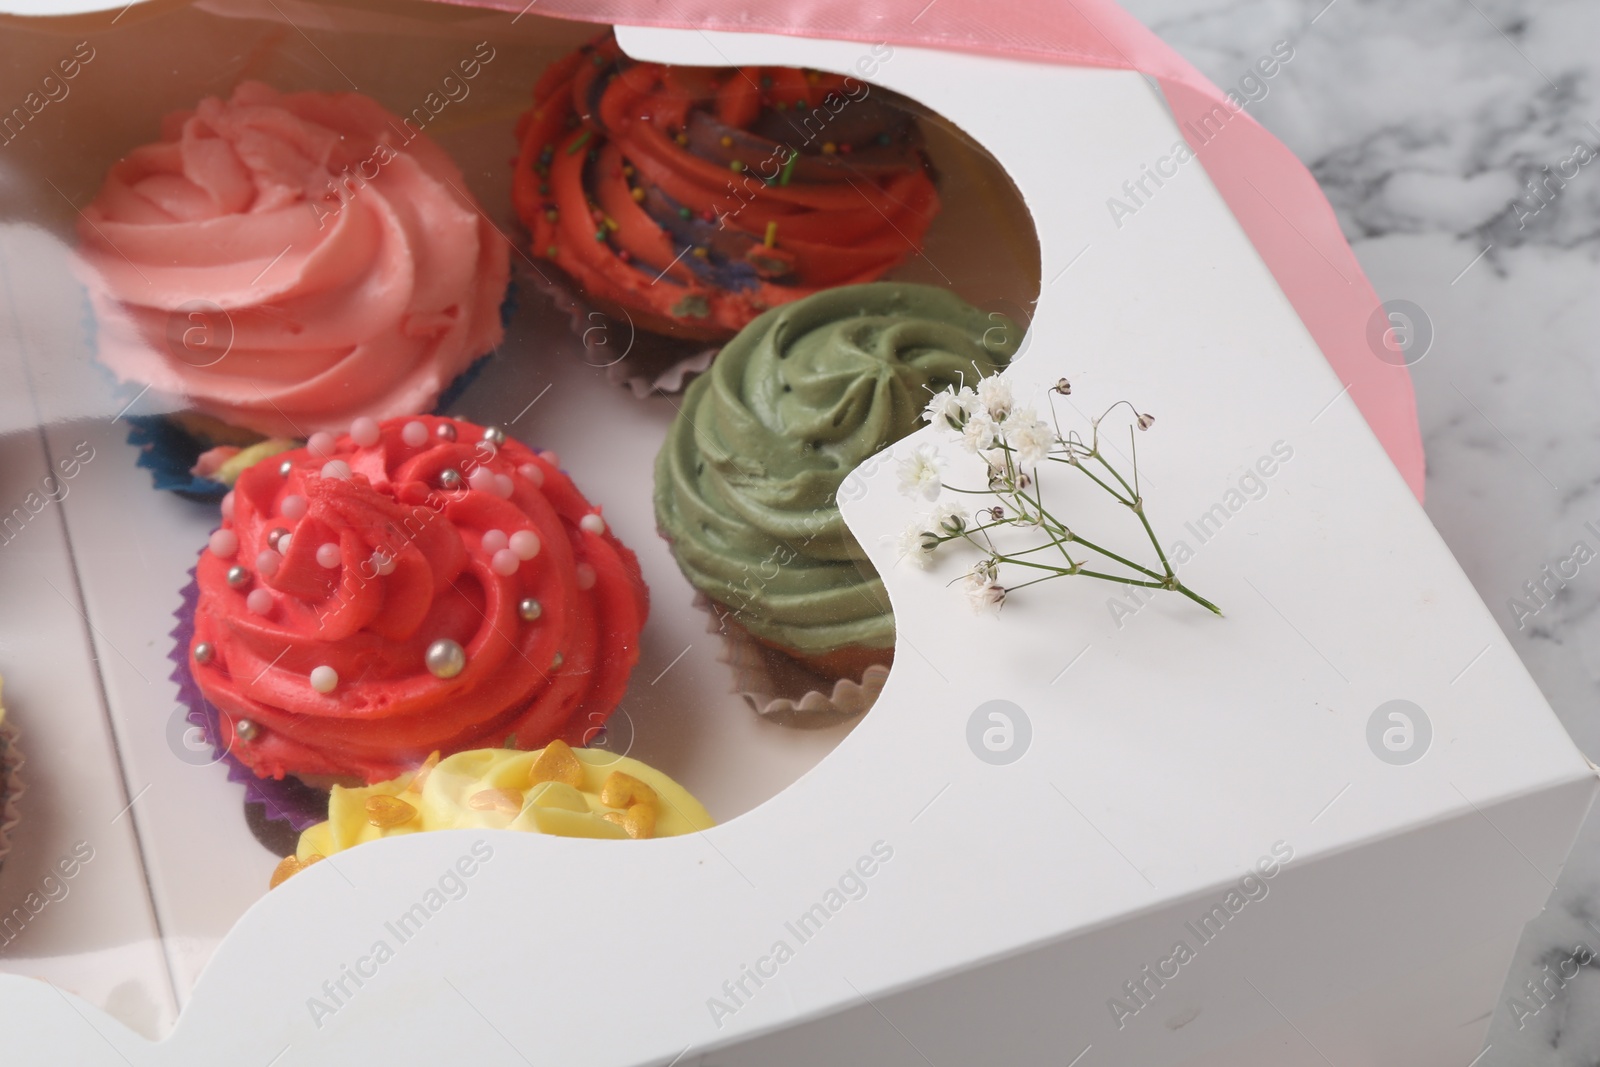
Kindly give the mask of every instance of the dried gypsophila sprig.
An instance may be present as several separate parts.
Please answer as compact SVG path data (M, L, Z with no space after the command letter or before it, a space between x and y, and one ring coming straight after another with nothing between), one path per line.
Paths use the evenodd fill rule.
M950 388L934 395L924 411L924 419L988 463L987 489L967 489L943 484L937 450L924 444L900 463L901 491L935 501L943 491L992 498L998 502L969 513L949 501L905 530L897 542L901 556L925 567L942 544L962 540L977 548L984 556L961 580L974 610L998 612L1012 592L1058 577L1081 576L1127 585L1178 592L1220 616L1221 610L1179 581L1148 520L1139 484L1135 430L1148 431L1155 419L1121 400L1093 420L1087 443L1075 431L1063 434L1055 408L1055 396L1071 394L1071 384L1063 377L1047 392L1052 420L1044 421L1034 408L1016 405L1009 381L994 376L982 379L975 388ZM1159 560L1158 567L1146 567L1083 537L1046 508L1037 469L1053 462L1075 469L1137 516ZM1124 405L1130 410L1131 483L1105 455L1100 438L1101 423L1113 412ZM1018 551L1001 551L990 533L1001 528L1028 529L1043 537L1044 543ZM1035 577L1009 586L1001 581L1002 567L1043 571ZM1053 551L1061 556L1062 565L1029 557ZM1113 564L1129 571L1121 574L1102 568ZM1090 568L1095 555L1110 562Z

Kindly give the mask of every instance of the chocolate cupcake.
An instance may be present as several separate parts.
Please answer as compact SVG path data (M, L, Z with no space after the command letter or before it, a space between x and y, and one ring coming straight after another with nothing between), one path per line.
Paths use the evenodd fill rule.
M513 194L518 211L531 233L531 252L561 270L578 289L578 300L634 327L686 341L716 343L731 336L762 312L832 286L873 281L916 252L940 204L915 119L884 93L854 78L790 68L699 68L633 62L609 34L551 67L534 88L534 108L521 118Z
M547 453L537 453L495 431L447 418L357 421L342 437L325 436L242 472L196 570L198 596L182 653L214 743L264 784L289 777L321 787L386 781L415 768L431 753L490 747L539 748L558 738L579 746L594 738L621 697L637 657L649 599L635 558ZM276 805L272 789L255 795Z
M823 707L833 681L860 678L868 668L891 662L895 626L882 581L843 522L837 503L840 486L859 464L917 429L930 393L1001 371L1016 349L1016 331L995 329L993 319L942 289L902 283L875 283L819 293L761 315L723 348L707 373L691 384L656 462L655 504L658 525L686 577L716 608L720 628L732 627L804 667ZM772 693L766 696L800 699L803 693Z

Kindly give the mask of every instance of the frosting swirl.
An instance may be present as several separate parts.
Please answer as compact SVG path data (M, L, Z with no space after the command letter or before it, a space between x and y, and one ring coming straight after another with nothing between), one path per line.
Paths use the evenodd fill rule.
M637 760L604 750L572 749L558 741L538 752L486 749L461 752L388 781L361 788L333 787L329 801L329 819L302 832L295 857L299 866L371 840L442 829L506 829L563 836L614 839L666 837L705 830L714 824L703 806L671 777Z
M469 195L460 171L438 146L362 94L281 93L260 83L244 82L228 100L208 96L195 109L166 116L161 141L136 148L115 165L79 223L80 257L99 324L99 358L119 377L183 399L194 409L268 436L295 437L345 427L355 415L394 416L430 409L443 387L502 338L499 310L509 279L509 250Z
M307 776L380 781L417 766L432 749L449 753L496 743L531 749L560 737L580 744L594 735L621 697L635 662L648 600L637 561L553 460L510 440L496 446L469 422L421 417L384 422L360 419L346 436L317 435L308 446L272 457L243 472L223 507L224 521L198 562L192 671L202 693L219 711L221 742L259 777Z
M788 68L698 68L634 62L625 56L610 33L550 68L534 88L534 107L521 118L513 193L518 212L532 233L532 252L557 263L598 303L626 309L642 326L686 338L720 341L764 310L827 287L874 280L918 250L939 203L913 117L854 78Z
M737 612L737 620L761 640L807 657L845 648L893 648L894 624L882 583L842 520L835 497L843 480L864 460L914 431L931 392L1001 370L1015 349L1016 334L944 290L905 283L876 283L827 291L764 313L722 349L708 372L692 382L656 461L655 505L658 524L689 581L709 598Z

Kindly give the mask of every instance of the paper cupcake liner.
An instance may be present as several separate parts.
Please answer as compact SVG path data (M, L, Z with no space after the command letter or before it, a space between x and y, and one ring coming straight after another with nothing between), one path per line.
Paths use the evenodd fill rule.
M628 388L638 400L657 394L676 394L683 390L691 377L707 370L721 346L713 343L678 340L636 328L631 319L617 324L615 317L599 310L586 300L576 284L557 268L545 263L536 272L522 268L523 281L550 301L558 311L567 317L573 334L581 345L580 356L589 365L604 369L610 383Z
M889 677L889 665L870 665L859 678L831 678L758 640L737 622L733 614L722 614L711 600L697 592L694 605L708 615L707 631L723 637L718 658L732 669L734 690L758 715L781 725L799 728L825 728L860 715L871 708Z
M188 708L187 721L201 729L204 739L212 747L213 761L226 764L228 780L244 784L244 803L261 805L265 820L287 824L298 832L327 818L327 793L316 790L295 779L272 779L259 777L223 745L219 711L201 694L190 667L194 631L193 616L200 595L195 569L190 568L188 583L181 593L181 605L175 613L177 624L171 632L173 644L169 657L175 665L170 677L178 686L180 704Z
M18 731L12 723L0 723L0 866L11 847L11 835L20 821L20 813L17 801L24 791L24 785L19 771L24 762L24 757L17 743Z
M231 488L224 483L191 474L192 469L201 455L216 443L196 436L164 414L122 416L129 423L128 443L140 451L137 466L151 471L153 486L157 491L170 491L186 498L206 502L218 502ZM432 413L442 414L457 401L480 375L494 353L490 352L479 357L442 390ZM518 306L516 284L510 284L500 308L501 324L508 326Z

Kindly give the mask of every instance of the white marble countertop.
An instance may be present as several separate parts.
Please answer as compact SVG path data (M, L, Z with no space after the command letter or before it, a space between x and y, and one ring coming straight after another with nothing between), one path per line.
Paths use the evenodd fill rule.
M1427 511L1577 743L1594 760L1600 756L1600 305L1600 6L1590 0L1125 0L1127 8L1226 90L1280 40L1293 45L1293 59L1251 91L1250 112L1297 153L1318 178L1380 297L1415 303L1431 325L1431 346L1413 369L1427 460ZM1479 1067L1590 1067L1600 1060L1600 816L1592 815L1541 917L1529 924L1503 990ZM1541 1002L1526 990L1560 968L1581 945L1597 957L1563 985L1550 978Z

